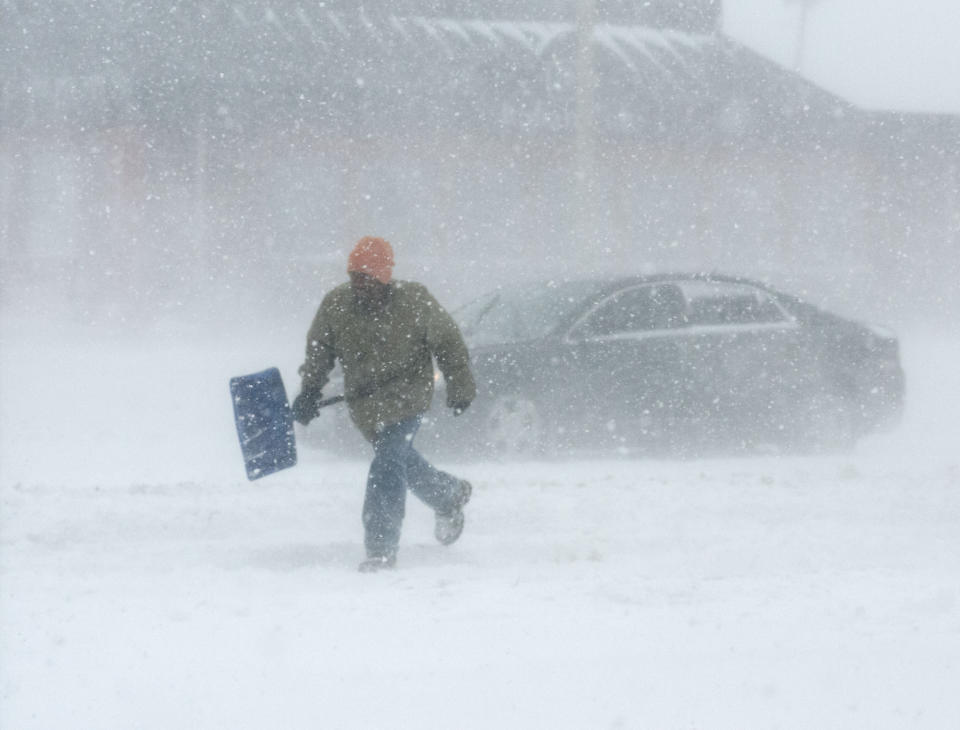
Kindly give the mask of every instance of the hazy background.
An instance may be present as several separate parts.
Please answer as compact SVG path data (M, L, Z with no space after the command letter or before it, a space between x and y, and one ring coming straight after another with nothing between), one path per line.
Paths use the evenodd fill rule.
M952 2L696 0L646 3L558 0L475 3L433 0L353 4L216 0L197 4L94 2L79 4L5 2L0 9L0 221L3 311L117 330L155 326L207 328L255 322L304 328L323 291L342 279L346 253L360 235L384 235L398 250L397 277L423 280L452 307L505 279L674 269L714 270L757 277L845 312L898 325L956 317L960 237L960 106L957 61L958 11Z
M786 67L796 70L819 85L861 106L872 109L953 114L960 114L960 85L956 81L960 71L960 5L950 0L921 0L907 4L894 0L725 0L723 28L726 33Z

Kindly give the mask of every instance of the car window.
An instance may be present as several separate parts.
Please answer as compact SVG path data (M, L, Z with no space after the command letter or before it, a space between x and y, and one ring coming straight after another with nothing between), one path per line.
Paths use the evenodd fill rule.
M717 282L685 282L683 287L688 303L687 317L691 326L739 325L783 322L786 318L785 313L773 300L768 293L748 285Z
M684 326L686 304L681 290L673 284L634 286L615 294L594 311L577 329L577 334L582 337L592 337L623 333L632 333L673 329Z

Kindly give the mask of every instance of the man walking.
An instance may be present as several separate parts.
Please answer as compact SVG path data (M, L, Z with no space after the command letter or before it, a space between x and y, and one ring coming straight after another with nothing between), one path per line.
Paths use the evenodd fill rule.
M446 546L458 540L464 525L463 508L471 496L471 483L434 468L413 447L413 439L433 396L434 375L432 358L436 359L447 385L447 404L457 416L470 405L477 390L469 367L469 355L457 325L422 284L392 280L394 261L391 245L381 238L363 237L348 257L349 282L336 287L325 296L308 332L305 363L299 368L302 379L301 391L292 404L294 418L304 426L317 415L322 390L338 358L342 366L346 401L353 422L373 446L374 456L367 479L363 516L367 559L358 566L363 573L394 567L404 513L407 488L435 511L435 538Z

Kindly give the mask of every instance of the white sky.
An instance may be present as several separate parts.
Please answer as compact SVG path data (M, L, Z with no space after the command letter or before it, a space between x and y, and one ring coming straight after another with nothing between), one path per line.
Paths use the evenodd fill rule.
M960 0L806 0L809 6L801 68L803 75L830 91L863 107L873 109L960 114ZM724 30L728 35L787 67L794 68L797 56L801 11L801 0L724 0Z

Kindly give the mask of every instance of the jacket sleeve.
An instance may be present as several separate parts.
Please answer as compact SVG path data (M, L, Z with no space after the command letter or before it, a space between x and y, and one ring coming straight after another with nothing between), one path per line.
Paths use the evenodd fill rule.
M475 398L476 392L475 382L471 372L469 353L457 324L448 312L424 289L424 303L428 310L427 341L431 353L435 358L445 380L447 389L447 405L451 407L459 403L469 403Z
M321 391L328 381L330 373L334 367L336 358L334 324L334 307L332 293L326 296L316 314L308 331L306 349L306 358L298 373L302 376L301 392Z

